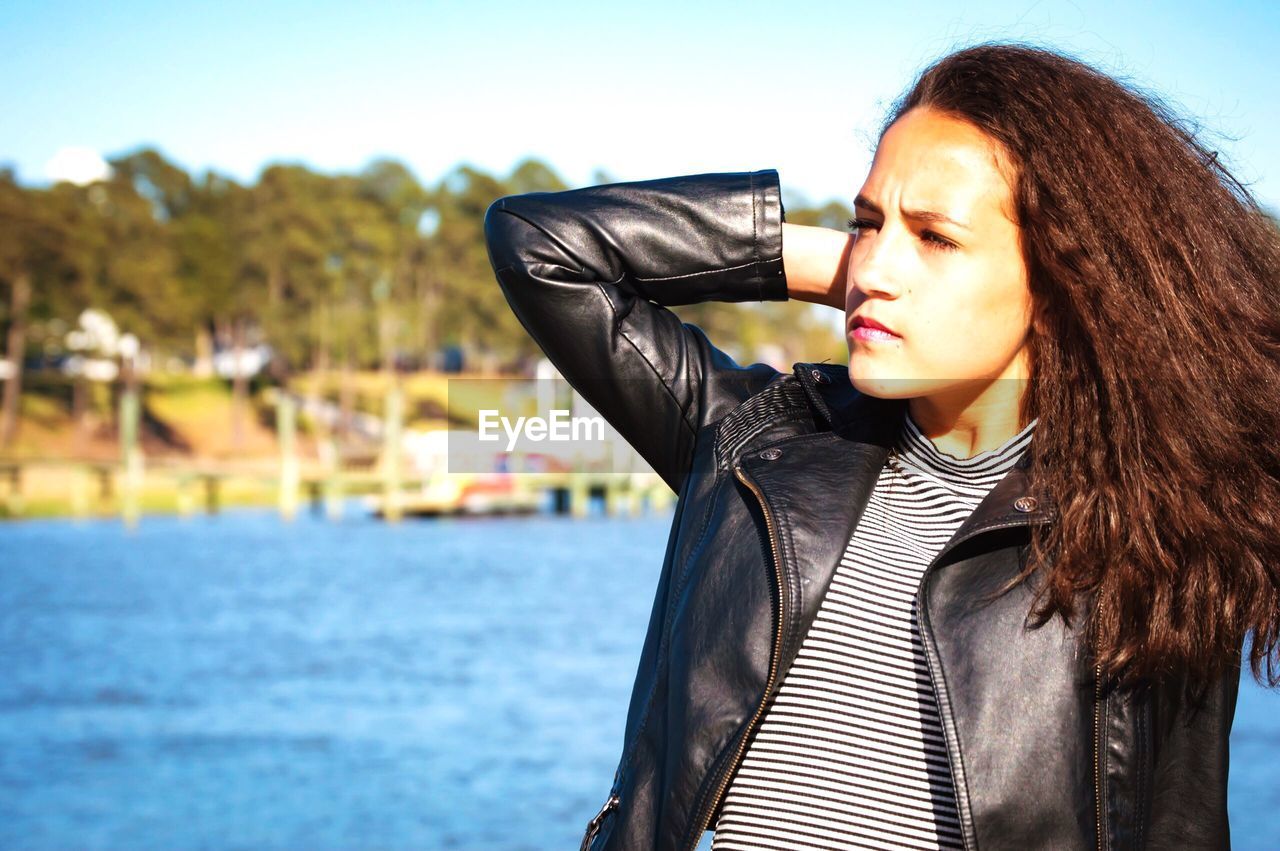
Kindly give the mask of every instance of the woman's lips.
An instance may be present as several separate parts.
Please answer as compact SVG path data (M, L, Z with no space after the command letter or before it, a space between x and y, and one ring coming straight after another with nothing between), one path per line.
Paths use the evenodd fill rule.
M850 335L855 339L868 342L890 342L900 340L901 336L880 322L868 316L854 316Z
M867 325L857 325L853 330L851 336L855 339L866 342L891 342L900 340L901 336Z

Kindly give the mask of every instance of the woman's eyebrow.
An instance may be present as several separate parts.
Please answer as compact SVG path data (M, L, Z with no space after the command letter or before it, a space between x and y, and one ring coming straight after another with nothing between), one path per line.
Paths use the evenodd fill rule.
M910 219L933 223L947 223L966 230L972 230L967 224L955 220L940 212L925 210L902 210L903 216ZM855 207L860 206L877 215L883 215L882 208L859 193L854 200Z

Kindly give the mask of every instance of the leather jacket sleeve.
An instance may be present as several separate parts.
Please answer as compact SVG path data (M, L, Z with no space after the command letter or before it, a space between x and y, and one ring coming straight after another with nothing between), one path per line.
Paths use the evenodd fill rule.
M778 175L773 169L753 172L703 174L596 186L558 192L536 192L499 198L486 212L484 227L489 256L498 282L517 318L568 382L631 444L677 494L691 464L695 436L779 373L762 362L743 367L712 344L697 326L681 322L666 306L711 301L783 301L788 299L782 260L782 208Z
M1150 731L1154 770L1151 782L1148 848L1230 849L1230 837L1227 800L1230 733L1237 700L1240 678L1240 664L1238 658L1235 666L1201 697L1191 698L1182 680L1163 686L1153 702Z

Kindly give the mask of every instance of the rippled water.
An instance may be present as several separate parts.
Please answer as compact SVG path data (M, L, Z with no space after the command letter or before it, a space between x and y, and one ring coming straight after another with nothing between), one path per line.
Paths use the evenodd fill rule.
M582 825L597 809L611 782L629 690L666 541L671 515L633 519L539 517L408 522L392 527L360 516L355 504L341 523L303 517L284 525L269 511L232 511L213 518L147 517L133 534L113 521L42 521L0 525L0 847L7 849L121 849L576 848ZM1244 681L1233 734L1231 810L1235 848L1280 848L1280 698Z

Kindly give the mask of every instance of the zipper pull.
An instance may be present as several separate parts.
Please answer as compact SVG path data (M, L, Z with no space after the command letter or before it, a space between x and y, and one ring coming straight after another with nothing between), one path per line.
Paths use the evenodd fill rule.
M591 843L599 832L601 825L608 814L618 806L620 800L618 794L611 794L599 811L590 821L580 847L580 851L589 851Z

